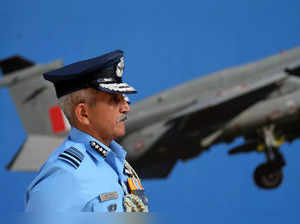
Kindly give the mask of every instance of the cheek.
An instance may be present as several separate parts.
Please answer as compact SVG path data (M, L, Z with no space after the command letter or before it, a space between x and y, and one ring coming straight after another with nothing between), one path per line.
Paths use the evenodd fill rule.
M94 110L91 117L90 122L91 120L91 125L95 127L94 128L98 130L98 131L105 132L109 131L109 129L113 127L112 122L113 122L111 117L109 117L109 113L106 113L106 111L100 110Z
M110 108L106 108L108 109L102 110L98 109L94 115L94 117L98 122L102 122L108 124L110 123L113 124L116 122L116 116L114 116L115 113Z

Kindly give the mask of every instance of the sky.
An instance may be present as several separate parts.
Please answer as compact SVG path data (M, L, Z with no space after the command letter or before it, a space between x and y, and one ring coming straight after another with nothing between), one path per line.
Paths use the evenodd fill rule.
M161 91L219 70L255 61L263 58L300 45L300 2L296 0L277 1L265 0L241 0L179 1L175 0L129 1L82 1L78 0L68 1L45 1L3 0L0 9L0 59L19 54L37 63L46 63L60 58L66 64L97 56L115 49L123 49L126 59L125 80L136 88L139 92L130 99L136 102ZM233 145L219 144L195 159L184 162L178 162L168 179L162 180L143 180L150 202L150 210L158 214L167 214L170 223L193 222L260 223L264 222L283 223L299 223L298 206L300 202L300 176L299 172L300 142L296 141L283 145L282 150L287 162L284 172L285 178L283 183L277 190L265 191L257 188L252 181L253 169L265 160L264 155L255 153L230 157L226 153ZM2 108L0 114L0 147L1 151L0 164L0 175L1 179L0 194L1 199L0 210L2 214L22 211L25 190L35 174L23 172L8 172L5 167L27 137L17 112L6 88L1 88L0 93ZM241 143L242 139L237 139L233 144Z

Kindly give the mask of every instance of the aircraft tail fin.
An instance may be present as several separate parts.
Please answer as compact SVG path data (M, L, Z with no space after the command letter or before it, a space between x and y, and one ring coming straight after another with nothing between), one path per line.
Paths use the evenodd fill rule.
M37 64L22 57L17 55L18 56L13 56L0 61L0 68L2 71L4 76L1 80L13 79L10 85L7 85L10 95L10 96L14 103L28 137L15 156L7 166L8 170L23 171L31 171L38 170L49 155L63 140L70 128L69 124L60 108L58 104L53 86L53 84L43 79L42 74L62 66L62 61L60 60L54 61L47 64Z
M14 56L0 61L0 66L4 72L10 76L1 78L4 79L14 76L16 80L20 80L8 86L11 98L13 100L27 134L39 134L52 136L59 135L65 135L70 128L68 123L58 105L55 92L53 86L53 84L41 78L43 73L60 67L62 66L62 61L55 61L48 64L36 64L20 56ZM27 79L24 78L25 75Z
M0 67L2 71L3 75L7 75L16 71L20 70L33 66L35 63L21 56L17 55L15 55L2 60L0 60Z

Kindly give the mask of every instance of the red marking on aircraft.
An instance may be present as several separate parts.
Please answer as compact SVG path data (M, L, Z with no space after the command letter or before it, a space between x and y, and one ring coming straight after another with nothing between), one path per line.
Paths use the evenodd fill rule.
M289 105L289 109L291 113L294 113L296 111L296 107L293 103L293 105Z
M273 120L279 117L281 113L281 111L279 110L275 110L273 111L268 115L266 116L266 120Z
M63 114L59 106L57 105L52 107L48 109L48 111L52 127L53 133L57 134L62 132L66 131L66 128Z
M137 152L141 151L141 150L144 146L144 142L142 141L137 141L135 145L135 151Z
M239 124L235 124L233 127L234 130L239 131L241 128Z
M247 84L244 83L240 86L243 88L247 88Z

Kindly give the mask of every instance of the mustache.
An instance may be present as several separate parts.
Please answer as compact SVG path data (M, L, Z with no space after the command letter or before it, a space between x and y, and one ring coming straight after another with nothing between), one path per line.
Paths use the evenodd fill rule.
M127 116L128 115L124 114L117 120L117 123L122 122L127 120Z

